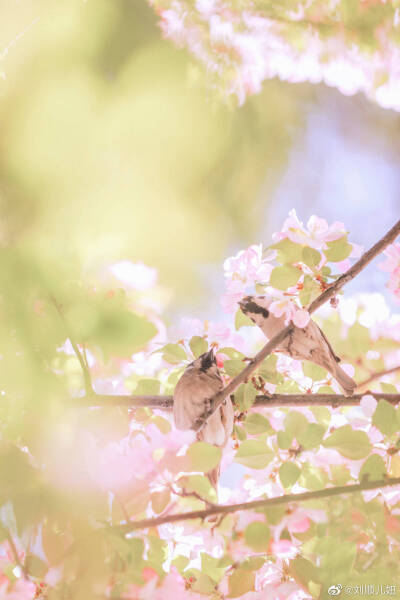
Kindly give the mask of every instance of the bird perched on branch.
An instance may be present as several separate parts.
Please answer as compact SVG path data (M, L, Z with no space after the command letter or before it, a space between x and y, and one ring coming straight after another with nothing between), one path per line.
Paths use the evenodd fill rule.
M308 360L326 369L338 382L346 396L352 396L357 385L352 378L347 375L339 365L340 359L334 352L324 333L311 318L307 325L303 328L294 327L292 331L276 349L297 360ZM285 327L285 318L275 316L268 310L272 300L264 296L246 296L239 303L241 310L258 326L268 338L274 337L279 331Z
M174 393L173 410L175 426L181 430L194 429L197 433L197 439L221 448L225 446L233 430L234 414L231 398L226 398L222 404L206 421L203 427L199 430L197 429L210 408L210 399L223 388L223 381L217 365L214 349L212 349L201 355L187 367L176 385ZM219 477L220 467L218 466L207 474L212 485L216 488Z

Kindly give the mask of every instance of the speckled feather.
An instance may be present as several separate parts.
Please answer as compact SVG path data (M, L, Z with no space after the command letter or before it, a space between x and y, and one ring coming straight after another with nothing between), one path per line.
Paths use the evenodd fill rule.
M302 328L295 327L293 332L279 345L277 349L297 360L308 360L326 369L338 382L347 396L352 395L356 386L355 382L345 373L337 363L341 361L336 355L325 335L316 323L311 318L306 327ZM258 325L269 339L286 326L284 317L276 317L268 311L271 300L264 296L247 296L240 303L242 311Z
M181 430L196 429L197 424L210 407L210 400L217 392L223 388L223 382L216 363L212 350L202 355L187 367L177 384L174 393L173 413L176 427ZM204 426L197 433L197 439L224 448L230 437L233 429L234 415L231 399L227 398L217 411L208 418ZM208 474L212 486L217 487L220 467L219 466Z

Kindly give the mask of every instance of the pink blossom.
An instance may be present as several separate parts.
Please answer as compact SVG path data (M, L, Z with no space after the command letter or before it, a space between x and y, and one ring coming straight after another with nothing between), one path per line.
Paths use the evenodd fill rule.
M310 319L310 316L307 310L298 307L293 299L282 292L269 287L267 288L267 292L273 299L269 306L269 310L276 318L285 317L285 325L288 325L291 320L298 327L305 327L308 323Z
M272 553L279 558L290 559L288 558L293 558L298 554L298 549L294 543L286 539L282 539L277 541L272 542L271 545Z
M225 260L224 267L226 281L227 291L221 298L221 304L226 312L234 312L237 308L237 303L243 296L247 287L257 282L267 282L274 267L268 262L276 256L275 250L271 252L265 257L263 257L262 244L251 246L245 250L239 251L236 255Z
M286 235L291 241L317 249L322 249L327 248L326 242L335 240L347 234L342 222L334 222L330 227L324 218L322 219L314 215L307 221L307 230L298 218L294 208L289 213L289 217L286 219L282 228L282 233Z
M229 324L222 323L218 323L211 321L201 321L195 318L185 318L181 319L178 325L171 329L171 338L190 340L193 335L205 337L209 343L215 342L221 346L232 346L238 349L242 348L244 344L242 336L235 331Z

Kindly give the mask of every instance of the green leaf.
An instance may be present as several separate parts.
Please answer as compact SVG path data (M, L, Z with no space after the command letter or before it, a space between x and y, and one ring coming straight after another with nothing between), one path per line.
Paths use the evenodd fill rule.
M228 586L229 592L228 597L232 598L236 598L241 596L247 593L247 592L254 591L255 580L255 576L254 572L245 569L237 568L232 574L229 578L228 582Z
M320 578L319 569L312 563L303 557L299 556L289 562L289 572L295 580L304 585L308 587L310 581L320 582Z
M138 382L134 392L137 395L158 395L160 391L160 381L156 379L147 378L149 379L140 379Z
M304 247L302 251L302 260L305 264L311 268L319 264L321 260L321 256L320 252L319 252L313 248L309 247Z
M247 570L252 571L256 571L260 569L265 563L266 562L265 557L259 556L249 556L244 559L241 563L241 568Z
M339 262L347 258L350 254L352 250L352 245L348 243L347 239L347 235L346 235L338 239L330 242L327 242L328 248L327 250L324 250L324 254L329 262Z
M281 264L297 262L301 259L303 247L301 245L291 241L288 237L274 244L269 247L278 251L277 258L278 262L283 263Z
M304 361L302 365L303 372L305 376L310 377L314 381L320 381L326 378L327 374L327 370L309 361Z
M208 478L203 475L191 475L187 477L183 477L179 479L179 484L182 485L187 492L195 492L203 498L211 502L216 503L217 501L217 497L215 489L212 486Z
M250 468L257 469L264 469L270 462L274 455L273 453L264 442L253 440L245 440L240 445L234 460L239 463Z
M324 436L326 429L325 427L319 424L313 423L309 423L306 428L297 435L297 440L302 447L306 450L313 448L320 445Z
M46 574L49 568L47 564L41 559L37 556L33 554L27 554L25 561L25 566L28 573L32 576L36 578L43 578Z
M286 416L284 422L285 429L286 433L293 437L297 437L308 425L308 421L306 417L300 412L291 410Z
M154 492L151 495L151 502L153 511L157 514L160 514L166 507L170 501L170 492L167 488L163 490Z
M201 594L207 595L208 596L212 594L215 590L216 585L212 578L211 578L205 573L200 573L198 577L192 586L192 590Z
M283 375L277 371L276 365L278 356L276 354L272 354L265 359L262 363L258 370L259 375L265 380L269 382L274 384L278 384L283 382Z
M383 382L380 382L380 385L383 393L397 394L398 393L397 389L395 385Z
M384 399L380 399L377 406L375 411L372 417L372 423L385 435L390 435L398 430L398 425L396 417L396 412L395 408Z
M372 345L369 329L360 324L357 320L348 330L346 338L346 352L349 356L358 357L362 354L364 354L371 349Z
M299 482L301 486L313 491L316 491L325 488L328 481L328 477L325 471L320 468L314 467L307 463L303 463L302 469Z
M252 406L254 402L258 392L254 387L252 383L248 382L247 384L241 384L235 393L235 404L241 412L247 412Z
M245 368L245 364L243 360L237 359L229 359L224 362L224 369L227 374L231 377L235 377L237 375Z
M383 478L386 473L386 467L384 462L381 456L377 454L371 454L367 459L362 466L360 470L359 476L360 482L365 478L371 481L374 480L379 480Z
M301 275L302 275L302 271L299 269L290 265L286 265L274 268L271 273L270 280L270 285L278 289L282 290L286 290L290 287L294 286L298 281Z
M244 534L246 543L249 547L258 552L266 552L270 537L270 530L267 524L263 522L256 521L248 525L245 530Z
M155 325L146 318L142 316L125 309L109 308L111 309L102 309L99 313L91 331L87 334L87 341L100 346L107 355L121 355L128 356L142 349L157 333L157 329Z
M190 469L194 471L202 471L206 473L215 468L220 462L222 453L220 448L205 442L199 441L190 445L185 455L189 458Z
M346 484L350 480L351 476L349 469L343 465L330 465L331 476L332 482L336 485L341 486Z
M301 472L300 468L294 463L290 462L284 462L279 469L279 476L282 484L285 489L295 484L299 477Z
M285 450L289 449L292 443L293 439L293 435L285 431L279 431L277 434L277 441L279 448Z
M243 428L237 425L234 425L234 432L238 440L241 441L245 440L247 437L245 432Z
M177 568L178 572L182 575L184 571L188 565L190 561L191 560L187 557L183 555L177 555L171 562L171 564Z
M148 555L148 559L149 563L157 572L161 576L165 574L162 566L168 556L168 546L166 541L152 535L148 535L147 540L149 544Z
M183 347L179 344L168 343L164 346L155 352L163 352L163 359L170 364L178 364L187 359L187 354Z
M171 430L171 425L169 421L163 417L159 415L153 415L150 420L149 423L156 425L156 427L162 432L160 433L166 434L170 432Z
M221 567L220 560L219 558L216 558L202 551L201 556L201 571L211 578L215 583L219 583L223 576L225 572L225 567Z
M230 359L242 359L244 358L244 354L236 349L232 347L223 347L218 350L219 353L227 355Z
M255 412L248 415L245 420L243 425L246 431L251 435L256 435L269 432L272 430L268 419L262 415Z
M311 410L315 417L318 422L319 423L327 427L330 423L331 418L331 414L330 410L326 407L320 406L312 406Z
M371 450L371 444L367 435L364 431L353 430L350 424L337 429L335 432L322 442L323 447L333 448L340 452L344 457L356 460L363 458L368 455Z
M241 309L240 309L236 312L235 317L235 329L238 330L242 327L245 326L253 326L255 325L251 319L246 315L245 315Z
M309 275L305 275L303 281L303 287L299 293L299 298L302 306L307 306L320 292L320 284L314 278Z
M190 341L189 344L191 350L196 359L197 358L208 350L208 344L206 340L202 337L198 336L193 336Z

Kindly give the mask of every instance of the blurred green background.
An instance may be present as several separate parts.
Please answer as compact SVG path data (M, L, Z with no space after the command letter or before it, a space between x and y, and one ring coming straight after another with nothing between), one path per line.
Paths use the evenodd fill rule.
M8 3L2 12L0 48L7 50L0 66L6 77L0 83L2 123L0 169L1 241L6 245L16 245L29 255L61 262L70 257L85 271L120 258L142 261L159 269L161 282L174 292L177 305L189 302L206 291L200 265L222 261L233 248L254 242L270 194L287 156L293 134L302 120L299 102L311 92L270 81L260 95L252 97L239 111L207 86L206 75L184 50L179 50L161 36L156 15L145 2L128 0L62 1L55 3L44 0L40 2Z

